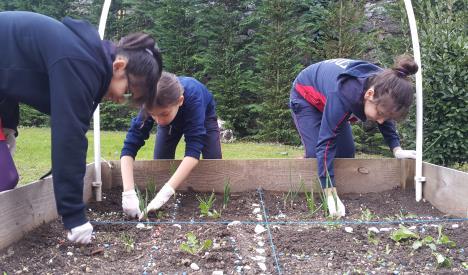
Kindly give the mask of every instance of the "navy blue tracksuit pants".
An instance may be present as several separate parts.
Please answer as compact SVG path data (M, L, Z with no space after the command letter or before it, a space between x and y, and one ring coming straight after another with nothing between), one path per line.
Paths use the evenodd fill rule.
M159 126L158 124L157 129L156 142L154 150L154 159L174 159L176 148L183 134L182 129L177 129L171 125L165 126ZM221 159L222 157L220 141L220 132L217 121L217 117L213 116L205 120L205 128L207 132L205 139L204 138L202 153L203 159Z
M290 94L290 107L293 119L297 129L301 138L301 141L305 149L305 158L316 158L316 149L322 118L322 112L320 111L314 106L308 102L293 88ZM348 122L339 133L336 138L336 158L354 158L355 152L354 140L353 139L351 127Z

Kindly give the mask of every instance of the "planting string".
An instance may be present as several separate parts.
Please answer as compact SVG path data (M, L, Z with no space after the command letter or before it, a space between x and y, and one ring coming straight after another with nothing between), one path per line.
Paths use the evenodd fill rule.
M436 223L441 223L468 222L468 218L438 218L436 219L403 219L395 220L371 221L349 220L320 221L236 221L241 224L252 225L307 225L378 225L399 224L412 224L429 223L427 224ZM95 225L122 224L137 224L141 223L147 225L163 225L184 224L186 225L213 224L217 225L222 224L228 224L233 222L233 220L227 221L197 221L193 220L189 221L122 221L95 221L91 220L90 222Z
M257 191L259 195L260 200L263 211L265 222L265 223L269 237L273 255L274 257L275 263L278 273L278 274L282 274L277 256L275 247L270 229L270 223L268 222L268 218L266 208L264 204L263 197L263 192L261 188L258 188Z

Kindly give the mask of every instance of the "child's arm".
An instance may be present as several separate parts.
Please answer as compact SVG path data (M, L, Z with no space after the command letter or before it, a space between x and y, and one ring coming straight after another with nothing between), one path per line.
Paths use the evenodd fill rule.
M149 203L146 209L141 213L139 218L141 219L144 217L144 213L146 213L157 210L163 206L170 198L175 193L175 189L186 179L193 169L198 164L199 160L189 156L185 156L181 163L175 172L169 180L160 190L153 200Z

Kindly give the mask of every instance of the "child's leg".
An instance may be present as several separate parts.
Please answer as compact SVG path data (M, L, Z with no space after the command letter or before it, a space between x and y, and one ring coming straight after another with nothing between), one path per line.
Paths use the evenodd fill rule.
M0 174L0 192L3 191L13 189L17 185L19 177L14 163L7 145L6 141L0 141L0 171L2 171Z
M309 103L305 99L298 97L294 96L295 92L291 93L290 105L292 116L297 129L301 138L301 141L305 149L305 158L316 158L316 148L321 122L322 117L322 113L316 108Z
M157 130L155 146L154 151L154 159L175 159L175 154L176 148L182 136L182 131L178 131L178 130L171 126L161 126L157 125Z
M205 127L207 132L207 136L204 142L204 146L202 150L202 154L204 159L220 159L222 158L220 138L220 132L217 121L217 117L215 115L214 117L208 118L205 122Z

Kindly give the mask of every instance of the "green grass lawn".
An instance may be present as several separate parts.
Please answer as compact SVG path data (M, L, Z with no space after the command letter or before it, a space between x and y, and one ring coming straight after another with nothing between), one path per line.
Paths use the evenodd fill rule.
M36 180L51 169L50 133L50 128L19 128L20 135L17 140L17 150L14 159L20 174L20 184L24 184ZM303 150L296 147L274 144L242 142L237 142L228 144L222 144L223 159L246 159L269 158L296 158L303 155ZM101 154L104 159L109 160L118 160L125 136L127 132L121 132L101 131ZM153 158L153 154L155 135L152 134L146 145L142 147L138 153L137 160L149 160ZM94 155L93 142L93 133L92 130L87 133L89 144L87 158L87 162L93 162ZM176 159L182 159L184 152L185 144L182 139L177 148L176 155Z

